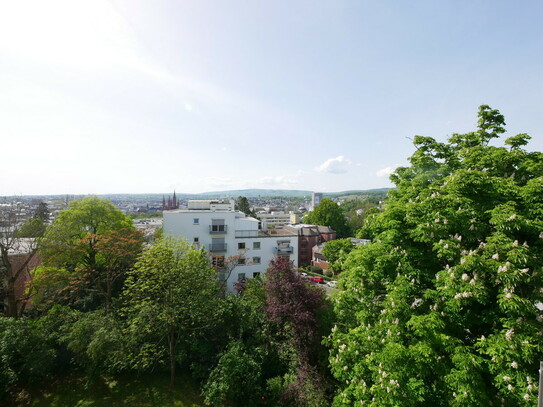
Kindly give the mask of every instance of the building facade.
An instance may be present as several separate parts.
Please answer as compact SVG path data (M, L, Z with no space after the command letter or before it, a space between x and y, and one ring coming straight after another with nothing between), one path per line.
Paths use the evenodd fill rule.
M261 221L262 229L265 230L278 227L296 223L298 222L299 216L293 212L286 213L281 211L272 211L271 213L263 212L256 215L259 220Z
M284 230L288 230L294 233L298 236L298 264L300 267L310 265L312 260L312 251L313 247L327 241L336 239L336 232L328 226L301 224L297 224L293 225L284 226Z
M278 255L288 257L294 266L298 267L298 239L297 234L291 231L277 229L265 231L259 229L259 220L247 216L242 212L234 210L234 201L206 200L190 200L187 209L168 210L163 212L164 235L184 238L190 243L203 247L209 252L212 263L219 269L223 271L222 278L226 281L227 291L234 291L234 285L236 281L263 275L267 268L271 259Z

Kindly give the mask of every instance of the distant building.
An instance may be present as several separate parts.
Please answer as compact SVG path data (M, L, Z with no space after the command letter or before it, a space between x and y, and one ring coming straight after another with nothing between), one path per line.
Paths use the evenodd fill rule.
M321 193L313 192L312 195L312 204L311 202L312 210L314 210L320 203L320 202L323 198L323 194Z
M15 240L14 244L8 251L8 260L14 272L20 269L22 270L15 281L13 286L15 299L17 300L17 307L19 312L23 307L30 308L31 302L26 293L27 286L31 280L31 271L41 264L41 258L35 252L34 238L20 238ZM6 312L7 304L0 302L0 313ZM6 266L0 257L0 273L4 272L3 270Z
M175 190L174 189L173 198L169 196L167 202L165 198L163 195L162 204L162 209L165 210L170 210L179 209L179 202L176 196Z
M292 212L286 213L282 211L276 212L274 211L270 213L259 213L255 216L261 221L262 229L265 230L281 226L297 223L299 216Z
M327 241L336 239L336 232L328 226L301 224L296 224L290 225L284 227L285 230L290 230L298 236L298 262L299 266L306 266L311 264L313 247Z
M164 236L184 237L191 243L205 248L209 253L213 264L224 271L224 266L235 259L238 264L229 276L223 271L222 278L226 283L228 291L234 291L234 285L236 281L263 275L272 259L276 256L288 257L294 266L298 267L298 237L295 231L278 228L266 231L259 229L259 221L252 217L247 216L242 212L235 210L234 200L188 200L188 209L181 209L165 211L163 215Z

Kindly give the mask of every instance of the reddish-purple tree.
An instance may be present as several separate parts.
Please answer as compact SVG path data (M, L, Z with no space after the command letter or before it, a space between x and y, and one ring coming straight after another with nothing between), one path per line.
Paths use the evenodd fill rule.
M291 361L291 368L295 376L295 380L286 387L279 398L288 405L292 404L300 406L320 406L329 405L329 401L326 395L326 383L318 362L322 338L319 332L318 312L326 306L326 298L324 289L312 285L300 277L299 273L293 267L288 258L282 257L276 257L271 262L266 274L265 284L266 298L266 318L277 326L280 334L284 336L285 344L289 344L293 349L297 357Z
M265 283L266 297L266 312L268 320L277 324L292 332L295 346L298 350L306 348L319 338L315 338L317 331L317 312L325 306L325 293L323 289L311 285L299 276L298 272L294 269L288 258L278 256L271 261L267 271Z

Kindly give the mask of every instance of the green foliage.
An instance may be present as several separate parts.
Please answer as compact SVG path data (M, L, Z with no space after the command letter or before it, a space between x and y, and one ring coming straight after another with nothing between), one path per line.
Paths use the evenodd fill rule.
M247 198L243 196L239 196L236 200L235 205L235 209L240 211L244 213L248 216L255 216L255 214L251 207Z
M76 364L91 378L109 374L117 374L128 368L128 361L127 342L123 332L122 325L113 314L100 310L86 313L76 313L72 315L73 320L62 327L63 333L59 339L73 355Z
M322 275L323 274L323 270L320 266L316 266L313 265L309 266L308 267L308 271L311 273L318 274Z
M143 237L140 231L136 230L130 219L112 205L108 200L90 197L79 201L72 201L68 209L61 212L59 216L47 230L43 238L40 251L43 267L35 273L35 283L32 288L38 303L60 303L72 305L84 310L91 310L103 305L109 311L113 300L119 293L126 273L133 265L142 248Z
M363 227L366 217L371 214L380 211L381 202L385 200L387 196L387 192L383 192L381 195L368 197L364 199L353 199L347 201L341 206L345 214L347 220L347 224L352 233L356 235L359 230Z
M323 254L330 263L334 271L343 271L343 263L346 257L355 247L352 242L350 238L344 239L339 239L326 242L323 248Z
M39 325L34 321L23 319L5 318L0 318L0 402L7 399L8 394L16 385L27 384L33 384L44 379L54 371L56 353L50 342L46 338Z
M217 366L213 369L203 390L206 403L210 405L217 405L240 406L255 405L262 400L262 396L263 392L261 386L262 378L262 358L259 354L260 348L247 348L241 341L237 340L230 343L227 349L220 358Z
M202 335L217 323L215 313L218 308L218 284L216 272L209 262L207 254L204 250L198 250L184 241L170 239L160 241L144 252L128 277L122 297L125 304L124 311L128 321L126 333L131 339L134 346L132 365L137 368L146 369L169 361L173 382L176 364L182 360L182 350L188 348L188 344Z
M38 218L31 218L26 221L16 233L16 236L20 238L29 238L40 237L44 235L46 229L46 225L42 219Z
M349 236L350 232L347 225L345 216L341 207L331 200L327 199L322 199L319 205L315 208L313 212L308 213L304 218L304 222L307 223L331 227L336 232L338 237L345 237Z
M361 403L372 406L430 406L533 405L537 397L536 378L539 362L543 357L543 339L540 334L543 313L534 305L542 302L543 276L541 267L543 248L543 154L526 152L520 148L530 138L525 135L511 137L505 142L511 148L491 146L488 142L504 132L504 118L498 111L482 106L479 111L478 131L466 134L454 134L445 144L428 137L415 136L416 152L409 158L411 166L398 168L391 178L397 185L383 211L370 216L362 233L372 239L372 243L351 252L344 263L346 271L342 291L336 297L337 324L327 342L331 348L330 360L335 377L342 384L334 402L335 406Z

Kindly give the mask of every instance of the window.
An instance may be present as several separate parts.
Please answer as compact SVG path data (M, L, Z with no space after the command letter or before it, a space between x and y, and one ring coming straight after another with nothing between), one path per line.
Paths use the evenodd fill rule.
M241 242L239 243L238 244L238 249L241 250L246 248L246 246L245 242Z
M210 227L210 232L213 233L225 233L226 231L225 219L212 219L212 223Z
M253 261L254 264L260 264L261 262L261 257L253 257L252 261Z
M193 224L197 225L198 223L199 225L199 218L193 218Z
M238 265L245 265L246 263L246 259L244 257L240 257L239 259L238 257Z
M196 244L200 243L199 242L199 237L194 237L193 242Z
M253 274L253 278L259 278L261 273L259 272L254 272Z
M212 262L213 266L218 267L224 267L224 261L225 257L223 256L213 256L212 258Z
M261 243L259 242L253 242L253 249L257 250L261 248Z
M245 277L246 279L245 273L238 273L238 280L245 280Z

